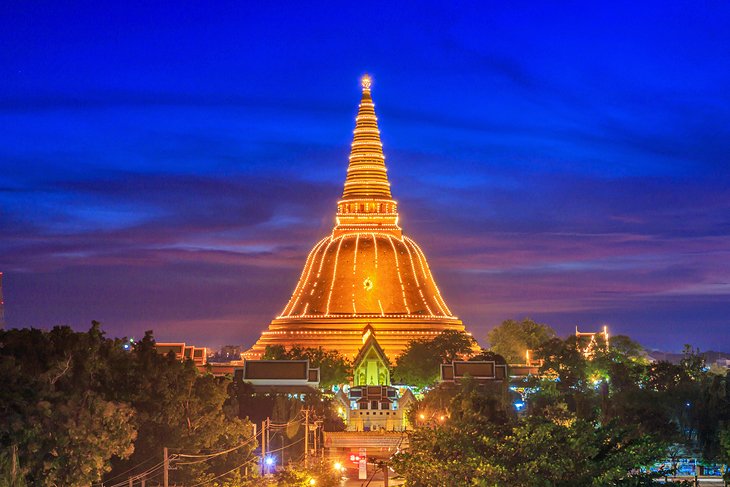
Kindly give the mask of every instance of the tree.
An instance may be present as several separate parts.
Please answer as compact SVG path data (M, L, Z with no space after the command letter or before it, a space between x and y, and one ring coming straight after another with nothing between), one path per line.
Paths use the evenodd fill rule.
M586 380L589 363L577 350L575 340L556 340L543 346L543 351L553 361L552 366L563 374L540 383L540 392L529 396L530 407L527 415L518 417L510 412L506 389L490 388L468 380L451 390L452 394L444 421L413 422L418 426L409 435L409 450L395 456L394 466L410 486L440 485L466 485L531 487L540 485L561 486L649 485L656 474L639 473L638 467L650 465L662 458L667 445L661 436L648 429L635 427L630 420L605 418L595 412L601 405L595 388ZM443 404L449 399L442 385L427 393L419 408ZM594 407L579 408L579 415L574 405L579 403L590 404ZM558 358L565 359L567 367L563 369L557 365ZM544 402L539 407L534 407L537 398ZM570 384L562 388L560 377Z
M616 359L624 361L630 360L644 364L648 364L647 354L643 346L626 335L615 335L610 338L609 345L610 351L615 355Z
M289 359L286 349L283 345L267 345L262 356L262 360L282 360Z
M449 330L443 332L432 339L420 339L409 342L404 351L397 359L393 374L396 382L422 387L432 385L438 378L440 364L450 362L458 358L465 358L472 354L476 347L476 342L468 333Z
M718 435L721 447L720 459L726 464L730 464L730 425L725 425L724 429L720 431ZM723 478L726 480L730 480L730 469L727 469Z
M653 474L641 474L636 471L639 466L650 465L662 458L665 445L649 435L638 434L628 426L595 423L579 419L565 409L555 409L547 414L522 418L505 423L492 422L479 415L453 416L442 425L418 428L409 434L409 450L394 456L393 465L397 472L405 478L407 485L418 486L443 485L464 485L529 487L547 485L558 487L622 485L647 485Z
M49 332L33 329L0 331L0 418L0 440L5 458L15 456L20 476L31 485L48 486L62 485L79 486L101 480L103 474L110 469L110 461L113 456L124 458L131 454L136 433L134 425L135 413L128 403L104 396L98 385L107 359L117 353L111 340L104 339L98 323L94 322L88 333L76 333L67 327L56 327Z
M173 479L191 483L203 481L241 465L254 464L251 424L238 418L228 391L230 380L199 373L191 361L181 362L173 357L156 354L151 331L129 352L122 347L126 340L106 339L97 321L87 333L77 333L67 327L56 327L48 332L34 329L0 331L0 430L0 472L15 457L16 481L41 486L86 486L104 479L135 475L161 460L163 446L188 453L219 451L242 445L230 453L178 468Z
M319 487L336 487L341 485L340 473L334 470L329 461L315 462L305 468L301 463L290 464L274 474L273 483L264 485L275 487L309 487L312 485ZM314 480L315 484L311 484L312 480Z
M137 437L134 454L128 461L114 461L114 469L107 478L111 478L135 465L143 465L150 458L161 459L161 447L166 446L173 452L197 454L221 451L240 445L247 444L227 454L202 462L181 465L170 476L174 481L184 483L202 482L232 469L238 465L253 467L255 460L252 452L256 445L252 440L253 427L250 422L238 418L238 403L232 395L231 379L200 373L191 360L180 361L171 354L161 355L156 352L152 332L148 331L132 350L111 366L105 384L107 393L130 403L137 413ZM132 470L137 474L143 468Z
M292 359L309 359L310 366L320 368L320 387L327 389L334 385L339 385L348 383L352 372L352 365L348 359L343 356L340 352L333 350L329 350L325 351L322 347L316 348L303 348L295 346L287 352L288 357Z
M555 331L549 326L544 324L540 324L528 318L526 318L520 321L509 319L502 322L501 324L489 331L487 336L490 347L488 348L506 359L508 363L525 363L526 350L535 350L544 343L556 336Z
M316 348L308 348L295 346L288 350L281 345L267 345L262 358L265 360L296 360L309 359L311 367L320 368L320 387L327 389L334 385L347 384L352 373L352 365L349 360L336 350L329 350L325 351L322 347Z

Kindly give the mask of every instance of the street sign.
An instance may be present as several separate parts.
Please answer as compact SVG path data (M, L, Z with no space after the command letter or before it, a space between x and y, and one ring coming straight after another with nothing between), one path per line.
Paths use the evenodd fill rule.
M361 448L359 451L358 479L363 480L367 479L367 452L365 448Z

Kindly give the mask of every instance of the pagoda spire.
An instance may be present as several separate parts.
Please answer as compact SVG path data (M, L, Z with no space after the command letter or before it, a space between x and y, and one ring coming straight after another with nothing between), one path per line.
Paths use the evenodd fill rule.
M361 78L362 96L356 122L349 160L349 166L342 199L365 198L391 199L390 184L388 180L380 134L371 93L372 79L366 74Z
M401 231L398 225L397 203L392 199L380 134L371 93L372 79L367 73L361 79L362 95L359 107L349 159L349 163L342 198L338 203L336 234L368 231L375 231L391 233L400 237Z

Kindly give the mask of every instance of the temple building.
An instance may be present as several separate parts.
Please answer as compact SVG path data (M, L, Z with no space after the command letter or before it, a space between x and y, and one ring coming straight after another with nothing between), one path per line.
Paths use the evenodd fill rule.
M414 241L403 234L399 221L397 202L392 198L371 90L371 79L366 75L362 80L362 93L342 196L337 205L335 224L331 233L316 243L307 258L299 280L288 303L250 350L242 355L246 358L260 358L267 345L319 347L338 351L353 359L363 345L361 338L367 328L377 334L379 344L386 355L392 359L399 355L411 339L431 338L445 330L464 331L463 323L452 313L438 289L424 253Z
M401 390L391 385L388 359L372 331L368 328L363 336L363 345L353 362L353 382L350 387L339 390L335 396L340 406L348 431L401 431L408 428L405 412L408 407L415 402L415 398L408 388Z

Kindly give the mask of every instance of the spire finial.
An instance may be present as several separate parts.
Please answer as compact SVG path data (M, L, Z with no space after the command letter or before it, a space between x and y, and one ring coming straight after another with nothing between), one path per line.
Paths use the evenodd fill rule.
M361 79L361 84L364 92L365 91L369 91L371 87L372 82L372 78L367 74L365 74Z
M349 159L349 163L342 198L338 203L337 225L333 231L335 236L346 233L371 232L385 233L400 238L402 234L398 223L397 202L392 199L387 173L375 108L371 93L372 77L365 73L361 78L362 94L358 110Z

